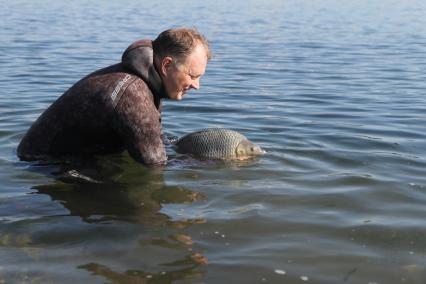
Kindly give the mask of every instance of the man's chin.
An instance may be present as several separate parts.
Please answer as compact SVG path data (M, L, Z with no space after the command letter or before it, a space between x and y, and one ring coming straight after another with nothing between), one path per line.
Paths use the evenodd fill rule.
M186 93L176 93L178 94L169 95L168 98L172 100L182 100L185 94Z
M186 93L181 93L176 96L176 100L183 100L183 98L185 94Z

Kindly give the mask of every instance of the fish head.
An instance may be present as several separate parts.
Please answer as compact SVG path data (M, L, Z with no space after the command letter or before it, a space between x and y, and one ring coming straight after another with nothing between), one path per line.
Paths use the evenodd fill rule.
M242 140L238 145L236 148L236 157L239 158L244 158L261 155L265 154L266 152L258 146L252 142L248 140Z

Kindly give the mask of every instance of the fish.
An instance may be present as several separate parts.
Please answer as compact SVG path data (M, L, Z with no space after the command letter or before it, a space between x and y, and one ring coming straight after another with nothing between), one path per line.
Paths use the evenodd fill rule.
M189 154L197 157L211 159L234 159L241 160L265 154L266 153L263 149L246 138L245 136L238 132L233 130L222 128L208 128L188 134L176 140L174 144L177 153L185 154Z

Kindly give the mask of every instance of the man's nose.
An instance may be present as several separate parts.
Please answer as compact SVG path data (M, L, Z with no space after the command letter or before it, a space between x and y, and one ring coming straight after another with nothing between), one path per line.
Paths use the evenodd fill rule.
M191 82L191 88L198 90L200 87L200 79L198 78L196 79Z

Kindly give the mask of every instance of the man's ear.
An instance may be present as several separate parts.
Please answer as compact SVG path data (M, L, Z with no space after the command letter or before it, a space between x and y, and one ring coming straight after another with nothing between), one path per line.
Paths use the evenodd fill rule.
M163 58L161 62L161 72L164 77L167 73L167 70L170 68L173 61L174 60L170 57L167 56Z

